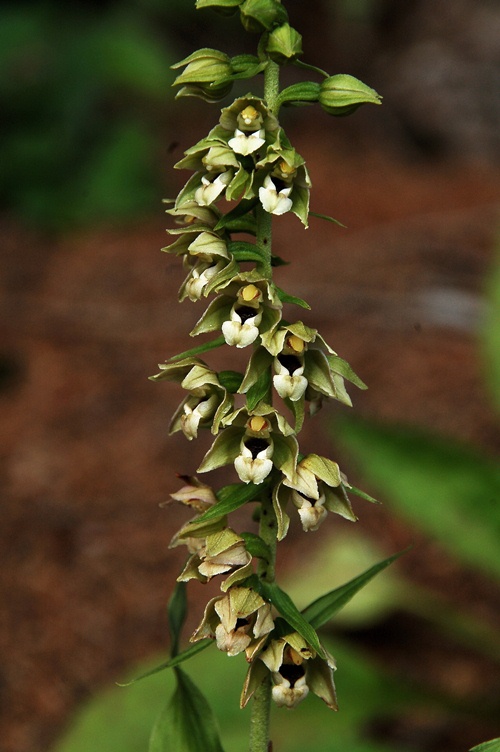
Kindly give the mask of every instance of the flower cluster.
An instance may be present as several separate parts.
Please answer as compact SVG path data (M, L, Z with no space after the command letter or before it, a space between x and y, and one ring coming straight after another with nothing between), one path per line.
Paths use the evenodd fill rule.
M250 665L240 702L245 706L263 680L272 684L272 697L279 706L294 707L312 691L335 710L334 661L320 643L314 630L287 599L273 597L275 544L288 534L293 509L304 531L316 531L330 513L356 520L347 492L362 493L351 487L336 462L314 453L301 454L297 438L306 415L314 416L328 398L352 405L344 381L366 388L347 363L326 342L319 332L299 319L284 318L283 308L292 304L308 309L309 304L279 288L272 278L272 267L284 262L270 251L271 217L294 213L307 228L311 182L305 163L289 141L277 118L280 104L317 101L330 114L345 114L366 101L379 101L375 92L349 76L325 77L322 84L293 85L279 94L268 85L280 65L295 62L302 52L300 35L290 27L281 0L197 0L197 8L210 7L227 15L238 12L245 29L262 34L258 57L243 55L232 58L210 47L199 50L173 67L181 70L174 83L180 96L198 96L212 103L226 96L234 81L265 72L265 98L247 94L221 110L218 124L174 166L193 173L167 211L176 225L167 231L175 238L163 251L181 257L186 276L179 290L179 301L208 302L190 336L218 333L216 337L160 365L154 380L176 381L186 393L171 421L170 433L181 431L189 441L197 438L200 430L209 429L214 439L196 471L201 474L230 465L238 481L215 492L195 477L184 477L184 486L171 497L196 512L173 537L171 546L187 546L188 557L178 582L198 581L204 583L221 576L220 593L209 601L191 642L213 639L219 649L231 656L244 652ZM223 345L250 352L241 370L216 372L199 355ZM256 504L260 532L236 532L228 523L228 513L248 503Z

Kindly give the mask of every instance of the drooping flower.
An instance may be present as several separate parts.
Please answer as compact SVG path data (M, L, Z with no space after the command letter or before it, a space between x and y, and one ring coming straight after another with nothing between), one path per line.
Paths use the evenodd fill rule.
M194 194L194 201L200 206L210 206L222 196L227 186L231 181L233 177L233 173L230 171L226 171L215 176L215 178L211 179L205 175L201 177L201 184Z
M246 156L253 153L265 144L265 132L263 128L247 135L243 130L236 129L233 138L228 141L228 145L236 154L240 154Z
M231 587L224 596L211 599L207 605L202 621L191 638L191 643L208 637L216 640L218 648L232 657L246 650L249 659L260 646L274 626L270 604L265 602L259 594L249 588L243 587Z
M175 546L186 540L193 547L192 541L194 537L198 542L179 577L178 575L177 581L184 582L195 579L205 583L217 575L226 574L226 578L221 585L221 589L225 591L238 581L245 579L253 573L252 558L246 548L244 539L237 535L232 529L222 526L222 529L202 535L192 535L194 523L190 522L180 530L174 538Z
M324 650L325 658L317 655L315 650L296 631L277 639L273 639L256 657L250 667L244 687L241 700L242 708L246 705L258 686L270 671L272 683L272 698L278 706L292 708L304 700L311 691L321 698L332 710L338 710L333 675L335 664L333 657Z

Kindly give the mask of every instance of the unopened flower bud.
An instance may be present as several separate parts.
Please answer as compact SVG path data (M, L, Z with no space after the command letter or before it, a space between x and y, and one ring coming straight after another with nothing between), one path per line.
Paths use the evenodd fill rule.
M241 21L246 31L260 33L264 31L269 31L276 25L287 21L287 12L281 4L280 0L245 0L240 6Z
M302 54L302 37L298 32L287 23L275 29L270 33L266 49L271 59L280 64L293 60Z
M381 97L376 91L352 76L345 74L338 74L327 78L321 84L318 100L323 109L331 115L340 116L348 115L355 111L358 107L365 103L381 104Z

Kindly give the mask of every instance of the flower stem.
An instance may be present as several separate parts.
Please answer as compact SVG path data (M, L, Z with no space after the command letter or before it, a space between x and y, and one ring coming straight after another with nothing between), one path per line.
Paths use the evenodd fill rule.
M256 240L256 244L261 250L263 254L262 272L267 279L271 280L272 276L271 254L272 234L272 215L264 210L264 208L259 204L256 210L257 229ZM271 60L269 60L264 73L264 98L269 109L272 114L276 115L279 108L279 65Z
M250 741L249 752L268 752L270 744L270 715L272 692L270 676L267 676L257 689L253 699L250 726ZM261 503L261 516L259 530L260 537L268 544L271 553L269 561L260 561L258 569L258 576L271 583L275 578L276 540L276 521L270 493ZM256 210L257 229L256 242L263 253L264 260L263 271L268 280L272 280L272 215L264 210L260 203ZM279 65L269 59L264 76L264 98L268 107L272 114L276 115L279 108Z
M270 679L268 676L257 689L254 696L250 726L250 743L249 752L268 752L269 748L269 731L270 721L271 691L272 691Z

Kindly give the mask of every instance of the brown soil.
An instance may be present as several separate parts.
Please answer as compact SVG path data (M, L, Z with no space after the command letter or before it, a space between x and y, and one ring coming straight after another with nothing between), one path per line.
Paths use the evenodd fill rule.
M0 624L2 714L0 728L3 752L39 752L48 748L80 701L138 660L166 647L165 605L183 553L167 550L168 540L186 516L182 509L158 507L178 485L174 473L192 473L209 439L203 438L196 449L181 437L166 438L168 419L180 398L178 387L157 385L147 380L159 362L190 345L187 333L199 314L199 307L174 302L182 274L176 261L157 253L165 239L161 214L138 226L77 234L51 242L4 221L1 296L3 430L1 456L3 491L0 559L2 612ZM476 339L483 302L483 285L491 263L498 220L499 172L483 166L395 164L384 154L353 154L324 136L316 145L298 144L315 179L314 210L333 214L350 227L346 231L315 219L307 233L291 218L277 222L276 251L294 263L278 271L280 286L313 302L313 312L305 316L370 385L368 392L354 394L356 413L382 420L409 422L470 443L493 455L500 447L500 432L486 394ZM434 545L380 508L362 509L360 524L388 554L416 538L416 550L399 565L407 576L497 624L500 620L498 589L452 562ZM490 668L469 654L452 654L444 638L430 646L426 631L419 632L399 669L414 677L429 672L438 687L458 681L462 698L483 687ZM426 738L430 720L413 719L423 741L414 749L444 752L467 748L492 730L468 724ZM325 422L338 408L328 406L304 435L304 447L315 438L329 454ZM402 730L382 724L378 734L403 744ZM289 561L310 542L297 532Z

